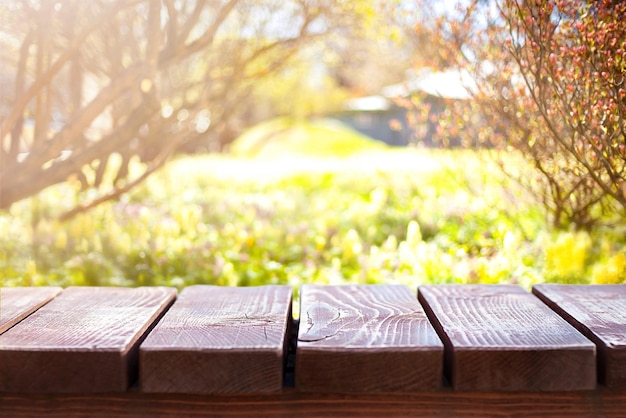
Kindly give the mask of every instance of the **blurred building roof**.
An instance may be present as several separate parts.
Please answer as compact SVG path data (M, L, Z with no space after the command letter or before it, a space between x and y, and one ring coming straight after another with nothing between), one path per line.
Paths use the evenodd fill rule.
M412 94L421 92L431 96L448 99L466 100L471 98L471 91L475 91L477 87L475 80L468 72L463 70L451 69L441 72L428 69L423 69L413 78L405 82L385 87L381 91L382 94L351 99L347 100L345 104L346 110L353 111L383 111L387 110L391 107L393 99L410 96Z
M408 81L394 85L386 87L382 90L382 95L389 98L405 97L417 92L422 92L432 96L449 99L467 100L471 98L471 91L476 90L476 83L474 79L468 72L463 70L451 69L441 72L428 69L423 69L416 77Z
M392 105L392 101L388 98L381 95L373 95L364 97L348 99L344 105L346 110L355 111L384 111L389 109Z

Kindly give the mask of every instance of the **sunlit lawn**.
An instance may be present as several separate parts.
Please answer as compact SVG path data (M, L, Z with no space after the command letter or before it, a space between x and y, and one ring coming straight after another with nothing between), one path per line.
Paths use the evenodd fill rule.
M107 203L64 224L48 220L79 199L70 184L49 189L36 200L22 201L0 217L0 276L3 285L169 285L179 287L199 283L231 285L289 284L296 287L303 283L404 283L414 288L421 283L518 283L526 287L538 282L551 281L582 283L623 281L625 244L623 231L601 229L592 233L548 232L542 208L502 177L496 167L477 152L401 149L364 152L340 158L309 158L294 156L246 159L223 156L180 157L119 202ZM33 234L31 219L36 210L43 217ZM510 155L510 164L520 163Z

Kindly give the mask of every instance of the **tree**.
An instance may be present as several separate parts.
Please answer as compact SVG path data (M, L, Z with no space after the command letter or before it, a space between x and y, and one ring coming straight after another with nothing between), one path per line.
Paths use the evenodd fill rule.
M578 228L590 228L602 218L617 217L622 220L626 217L626 132L624 125L626 106L626 20L626 4L612 1L540 1L518 0L480 1L476 0L452 9L428 9L417 31L429 34L441 52L430 63L442 67L455 66L472 75L476 83L468 89L474 97L472 101L456 109L451 125L467 128L468 110L481 115L482 123L460 131L498 149L513 147L529 160L536 171L537 177L526 177L503 165L503 169L539 196L552 216L553 226L565 227L572 223Z
M256 84L255 103L263 103L263 109L271 112L273 116L284 116L307 117L332 114L344 110L346 98L380 94L384 87L405 81L407 70L411 70L414 55L419 52L408 39L413 34L404 12L400 9L401 1L375 0L367 12L368 17L366 25L361 25L357 28L349 28L340 36L336 36L325 42L308 45L300 51L289 67L283 68L277 77L271 77Z
M48 186L74 179L86 190L97 190L96 196L62 216L67 217L107 200L117 198L162 166L173 153L185 144L200 138L221 145L219 141L237 120L245 120L246 101L255 87L255 82L276 73L304 46L329 36L341 36L356 27L371 13L369 1L348 2L340 0L94 0L87 3L79 0L13 0L0 3L0 52L3 63L0 74L0 210L17 201L36 194ZM134 173L132 166L142 168Z

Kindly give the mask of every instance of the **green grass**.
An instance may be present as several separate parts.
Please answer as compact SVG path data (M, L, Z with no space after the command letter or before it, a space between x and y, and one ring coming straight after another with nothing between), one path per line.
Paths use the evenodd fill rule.
M263 122L247 131L234 141L231 147L231 152L234 156L253 158L263 157L268 158L299 156L318 157L345 157L362 151L381 150L385 148L384 144L361 134L338 121L326 119L311 120L282 117Z
M518 283L526 287L542 281L623 283L626 270L624 229L598 230L590 234L547 231L542 209L500 176L497 169L473 151L391 150L357 152L343 157L310 158L292 154L289 158L240 158L224 156L200 156L179 158L119 202L107 203L62 225L50 219L77 199L75 190L66 185L48 189L36 199L21 202L0 217L0 278L2 285L167 285L181 287L198 283L237 285L324 283L403 283L414 289L421 283ZM34 210L45 216L34 232L30 225Z

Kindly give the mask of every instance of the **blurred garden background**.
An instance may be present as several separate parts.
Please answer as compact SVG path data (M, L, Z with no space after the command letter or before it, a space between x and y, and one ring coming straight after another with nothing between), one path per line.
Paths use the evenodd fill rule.
M90 0L3 0L0 5L0 285L5 286L58 285L168 285L180 288L194 284L241 285L323 283L402 283L414 288L423 283L517 283L529 288L534 283L623 283L626 279L626 43L626 5L613 2L565 2L374 0Z

